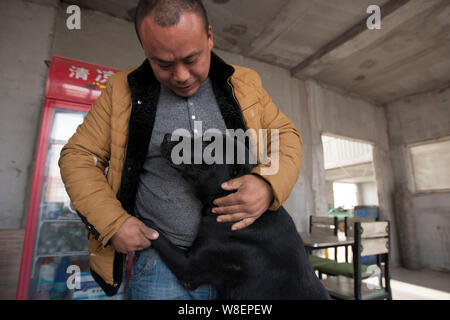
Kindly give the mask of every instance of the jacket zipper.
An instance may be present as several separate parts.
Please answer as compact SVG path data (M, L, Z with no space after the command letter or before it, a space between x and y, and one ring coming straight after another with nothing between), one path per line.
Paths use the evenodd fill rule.
M232 94L234 99L238 106L239 106L240 110L242 110L242 109L235 95L234 88L234 87L231 82L230 79L231 81L231 76L230 76L227 81L227 82L231 88L232 90Z

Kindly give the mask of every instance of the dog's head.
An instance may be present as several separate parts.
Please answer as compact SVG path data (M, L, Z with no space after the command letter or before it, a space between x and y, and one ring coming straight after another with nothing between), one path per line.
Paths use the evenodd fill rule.
M193 184L199 197L216 193L222 190L220 186L223 182L249 173L256 163L250 150L235 137L231 137L226 135L212 136L210 140L203 137L196 138L181 136L176 136L169 133L165 135L161 147L161 156L186 179Z

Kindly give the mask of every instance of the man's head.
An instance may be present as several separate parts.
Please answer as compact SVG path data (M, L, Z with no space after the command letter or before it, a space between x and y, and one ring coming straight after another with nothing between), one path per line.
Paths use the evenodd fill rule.
M137 6L135 21L136 32L155 75L159 82L169 88L180 96L187 97L194 94L208 76L210 66L211 52L214 45L211 25L210 27L204 7L200 0L141 0Z

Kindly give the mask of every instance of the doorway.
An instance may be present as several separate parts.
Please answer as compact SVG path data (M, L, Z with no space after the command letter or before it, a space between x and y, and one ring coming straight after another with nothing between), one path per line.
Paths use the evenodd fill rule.
M354 216L354 208L357 206L379 206L376 179L373 163L373 144L369 142L361 141L345 137L323 133L322 138L326 187L326 194L329 216L337 216L339 220L339 235L344 235L344 220L347 215L349 217ZM345 250L339 247L338 254L338 261L345 261ZM329 250L330 258L334 258L334 250Z

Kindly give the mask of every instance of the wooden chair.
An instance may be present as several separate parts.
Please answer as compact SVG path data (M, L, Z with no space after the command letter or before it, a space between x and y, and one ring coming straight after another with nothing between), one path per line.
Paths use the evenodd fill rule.
M344 224L345 227L344 232L346 237L353 237L354 231L354 224L357 222L372 222L377 220L374 218L361 218L355 217L351 218L349 217L345 217ZM348 254L348 250L349 246L345 246L345 261L349 263Z
M337 235L338 227L338 222L337 217L310 216L309 227L310 233L314 234L331 235ZM326 258L322 258L309 253L309 261L315 271L320 265L322 265L334 262L334 261ZM318 276L321 276L320 271ZM337 254L334 255L337 257Z
M316 234L331 235L337 235L338 227L338 222L337 217L332 217L314 216L310 216L310 223L309 225L310 233Z
M331 276L324 280L321 280L331 297L335 299L354 299L358 300L381 299L392 299L390 283L389 262L389 244L390 242L389 221L377 221L375 222L356 222L354 226L354 237L355 241L353 246L353 260L354 278L343 276ZM376 255L377 259L380 263L380 271L378 284L368 283L362 281L361 264L361 257L366 256L371 256ZM385 265L383 266L384 272L381 272L381 261Z
M345 246L345 254L346 262L342 263L328 264L327 265L323 264L317 266L317 270L321 279L321 274L333 275L334 276L340 276L338 275L354 278L354 264L349 261L348 256L348 247L352 246ZM345 217L345 233L346 237L353 237L354 233L354 226L356 222L373 222L376 220L373 218L353 218ZM370 277L372 273L368 269L367 265L362 264L360 265L361 275L363 279Z

